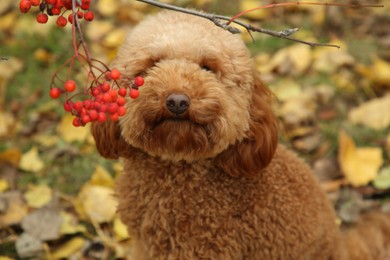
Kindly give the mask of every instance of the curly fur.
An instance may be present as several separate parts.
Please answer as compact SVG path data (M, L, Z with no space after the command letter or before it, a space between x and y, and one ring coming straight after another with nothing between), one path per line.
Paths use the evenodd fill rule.
M118 212L122 220L126 224L134 242L133 259L348 259L355 243L344 243L338 227L333 209L306 164L291 152L277 143L277 122L272 110L272 94L261 82L246 47L239 37L221 29L209 21L189 15L165 11L144 21L134 29L119 52L113 66L129 77L144 75L146 85L141 87L139 99L129 100L126 105L128 112L119 122L94 123L92 129L99 152L107 158L124 158L124 173L118 179L116 189L119 200ZM185 94L190 102L187 112L179 115L172 114L165 104L169 94ZM367 249L367 259L379 259L381 249L389 246L388 236L378 227L378 250L370 252L371 245ZM358 244L366 244L357 233L357 228L343 234L350 241L355 237Z

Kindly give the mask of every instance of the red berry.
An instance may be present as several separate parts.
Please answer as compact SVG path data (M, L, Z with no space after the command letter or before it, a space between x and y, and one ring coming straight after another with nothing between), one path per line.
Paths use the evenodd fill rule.
M91 122L91 119L89 115L83 115L81 119L81 120L83 124L87 124L87 123Z
M89 11L84 14L84 19L87 21L91 21L94 19L94 15L93 12Z
M82 125L81 119L77 117L75 119L74 117L73 123L72 121L73 126L78 127Z
M21 12L23 13L27 13L30 9L32 4L30 0L21 0L19 3L19 7Z
M47 14L41 13L39 13L36 18L36 19L38 23L43 23L41 24L47 23L48 19L48 18Z
M65 17L61 16L58 17L56 22L57 26L61 27L65 27L67 23L67 19Z
M102 112L107 112L108 110L108 105L106 104L101 104L99 108L99 111Z
M117 112L119 116L121 116L125 115L126 111L126 108L122 106L123 107L119 107Z
M71 80L67 80L69 81L66 81L64 86L66 91L68 92L72 92L76 89L76 85L75 81Z
M111 95L112 99L112 101L116 101L118 97L118 94L116 90L111 89L108 93Z
M47 4L54 5L52 4L56 4L57 0L45 0Z
M138 97L139 95L139 91L136 89L131 89L129 95L130 97L134 99Z
M77 17L80 19L82 19L84 15L85 14L81 11L77 11Z
M103 101L107 103L112 101L112 98L110 94L108 93L104 93L103 97Z
M65 102L64 105L64 110L70 112L71 112L73 108L73 104L72 101L69 100Z
M118 94L123 97L125 97L127 93L127 92L126 88L121 88L118 90Z
M95 110L90 110L88 114L91 120L92 121L96 121L98 119L99 113Z
M118 106L116 103L111 103L109 106L108 110L110 111L108 112L112 114L117 112L119 107Z
M83 102L82 101L78 101L74 103L73 108L78 111L80 112L83 108Z
M57 6L53 6L51 10L51 13L54 15L59 15L61 12L61 8Z
M73 24L74 18L73 13L71 13L68 15L68 19L69 23Z
M93 108L92 107L92 103L91 100L88 99L84 101L83 104L84 108L89 109Z
M143 85L144 83L144 78L140 76L137 76L134 80L134 84L139 87Z
M96 97L98 95L99 95L101 91L100 88L97 87L93 87L91 90L91 94Z
M101 90L104 92L108 92L109 91L111 87L109 83L106 81L101 85Z
M117 80L119 79L121 74L119 70L115 69L112 69L110 75L111 73L111 77L113 80Z
M112 114L111 113L110 118L113 122L114 120L114 122L119 120L119 115L116 113Z
M112 79L111 76L111 72L109 71L108 70L105 74L105 78L108 82L109 81Z
M32 6L38 6L40 4L40 0L30 0Z
M116 102L117 102L118 106L124 106L126 102L126 99L122 97L119 97Z
M53 88L51 89L49 95L50 93L51 98L56 99L60 97L61 93L61 91L57 88Z
M100 112L98 115L97 121L102 122L102 123L106 121L107 118L105 113L104 112Z

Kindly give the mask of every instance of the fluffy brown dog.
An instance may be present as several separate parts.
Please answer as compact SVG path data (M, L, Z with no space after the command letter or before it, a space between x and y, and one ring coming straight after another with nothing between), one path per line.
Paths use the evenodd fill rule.
M92 130L99 152L107 158L124 158L125 172L119 178L116 189L119 200L119 213L134 241L134 259L293 259L346 259L349 255L347 249L365 245L356 233L348 233L350 243L343 243L333 209L306 164L291 152L277 143L277 122L272 110L272 95L259 79L247 49L239 37L216 26L210 21L193 16L165 11L144 21L132 31L127 41L120 50L113 66L129 77L143 74L145 81L138 99L128 101L127 106L128 113L117 123L94 124ZM379 226L376 233L379 240L378 245L368 247L366 256L377 258L387 244Z

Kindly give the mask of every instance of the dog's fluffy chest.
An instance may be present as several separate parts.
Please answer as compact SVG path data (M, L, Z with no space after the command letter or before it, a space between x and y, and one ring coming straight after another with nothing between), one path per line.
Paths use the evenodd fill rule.
M129 229L137 236L148 236L152 237L159 232L165 232L167 236L184 235L190 239L198 239L201 232L211 236L221 232L235 232L233 227L249 212L254 203L248 192L255 185L252 181L238 180L216 170L207 163L186 165L180 164L159 166L151 164L145 165L141 163L136 166L129 161L125 165L125 173L119 178L118 187L124 195L119 198L120 202L119 209L120 213L126 208L124 215L126 223L130 224Z

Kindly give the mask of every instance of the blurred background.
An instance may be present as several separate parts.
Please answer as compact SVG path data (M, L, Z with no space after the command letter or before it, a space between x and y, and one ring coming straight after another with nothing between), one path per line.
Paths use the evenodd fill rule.
M53 74L73 53L70 27L57 28L53 16L46 25L35 23L36 10L25 14L20 13L17 0L1 0L0 6L0 259L125 259L131 242L122 223L115 215L116 199L112 196L115 177L122 171L120 162L105 160L98 155L88 127L76 128L72 126L72 117L63 112L62 103L49 97L49 87ZM252 54L262 78L275 94L275 110L280 120L280 140L300 154L312 166L338 213L340 224L352 224L361 212L374 209L389 210L390 174L390 4L382 8L358 8L301 5L272 8L252 12L238 19L252 25L277 31L297 27L301 28L293 37L306 41L335 44L342 48L314 47L257 33L251 35L242 28L242 36ZM128 31L147 15L158 12L158 8L132 0L92 0L95 21L89 23L83 22L82 28L93 57L109 64ZM273 3L265 0L224 1L220 0L166 0L162 2L229 16L254 7ZM383 1L343 0L336 3L355 4L387 4Z

